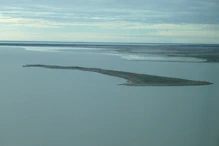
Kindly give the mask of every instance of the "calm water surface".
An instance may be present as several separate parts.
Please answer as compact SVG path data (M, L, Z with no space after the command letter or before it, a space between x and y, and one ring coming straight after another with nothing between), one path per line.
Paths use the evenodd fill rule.
M125 60L115 55L109 55L87 51L60 52L32 51L25 50L20 47L6 47L0 46L0 65L1 69L0 82L0 145L3 146L74 146L219 146L219 101L218 94L219 80L218 76L219 72L219 64L215 63L188 63L166 62L130 61ZM165 87L130 87L117 85L126 82L122 79L103 75L95 73L69 70L53 70L38 68L21 68L26 64L40 64L65 65L102 68L157 75L183 78L187 79L208 81L215 84L207 86Z

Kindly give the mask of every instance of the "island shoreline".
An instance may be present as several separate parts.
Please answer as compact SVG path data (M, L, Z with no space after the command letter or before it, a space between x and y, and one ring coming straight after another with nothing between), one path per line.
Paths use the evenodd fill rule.
M29 65L23 65L23 67L37 67L51 69L57 69L74 70L78 70L85 71L94 72L110 76L112 76L125 79L128 82L124 83L118 85L133 86L194 86L209 85L214 84L209 82L204 81L200 81L190 80L178 78L167 77L144 74L141 74L129 72L120 71L103 69L99 68L92 68L76 66L65 66L51 65L35 64L31 64Z

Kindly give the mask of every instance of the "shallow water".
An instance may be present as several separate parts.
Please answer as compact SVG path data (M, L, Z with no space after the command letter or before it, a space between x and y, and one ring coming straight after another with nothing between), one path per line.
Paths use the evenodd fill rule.
M97 51L85 50L51 52L32 50L26 50L21 47L10 47L11 49L0 46L0 64L1 68L0 85L1 90L0 95L0 116L1 120L0 129L0 146L37 146L41 145L52 146L69 145L86 146L94 146L98 145L109 146L131 146L135 145L162 146L217 146L219 139L219 101L218 94L219 78L217 77L219 73L219 64L215 63L194 63L178 62L128 61L118 56L107 55ZM90 67L118 70L164 76L207 81L214 83L213 85L205 86L171 87L130 87L118 85L125 82L123 79L88 72L65 70L53 70L37 68L22 68L26 64L40 64L63 65Z

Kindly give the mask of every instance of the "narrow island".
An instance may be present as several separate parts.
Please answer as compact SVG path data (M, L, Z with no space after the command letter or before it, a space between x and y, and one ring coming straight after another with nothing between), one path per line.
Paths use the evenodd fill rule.
M74 70L78 70L85 71L94 72L106 75L113 76L125 79L127 80L127 82L119 85L134 86L193 86L204 85L208 85L212 84L212 83L204 81L197 81L184 79L167 77L157 76L153 75L141 74L129 72L119 71L113 70L109 70L97 68L91 68L75 66L67 66L47 65L37 64L33 64L31 65L23 65L23 67L37 67L51 69L59 69Z

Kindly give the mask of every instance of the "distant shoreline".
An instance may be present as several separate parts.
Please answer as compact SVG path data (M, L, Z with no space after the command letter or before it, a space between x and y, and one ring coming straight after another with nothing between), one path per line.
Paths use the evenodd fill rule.
M51 69L59 69L74 70L78 70L85 71L94 72L106 75L113 76L125 79L127 80L127 82L119 85L134 86L193 86L208 85L212 84L212 83L204 81L197 81L184 79L167 77L157 76L153 75L141 74L129 72L119 71L113 70L109 70L98 68L91 68L75 66L66 66L48 65L36 64L33 64L29 65L23 65L23 67L37 67Z
M98 42L100 43L94 42L55 42L33 41L0 41L0 46L6 46L27 47L47 47L76 48L101 48L105 49L119 53L140 54L145 55L151 54L152 55L161 55L169 57L184 57L202 59L207 61L202 61L198 63L218 63L219 61L219 44L193 44L171 43L110 43ZM187 62L193 62L191 61L184 61Z

